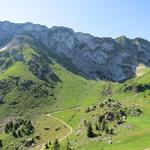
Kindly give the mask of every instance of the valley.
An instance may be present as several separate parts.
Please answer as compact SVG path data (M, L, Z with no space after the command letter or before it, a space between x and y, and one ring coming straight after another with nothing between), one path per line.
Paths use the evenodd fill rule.
M23 24L17 24L6 22L0 22L0 29L6 33L0 37L0 74L0 149L5 150L25 150L29 149L34 150L46 150L44 149L56 150L143 150L150 147L150 131L149 127L150 121L150 58L150 42L140 38L133 39L129 39L123 36L116 39L108 38L98 38L87 34L75 32L71 29L63 27L54 27L50 29L44 26L29 23Z
M65 96L64 99L70 99L70 103L69 104L67 100L65 104L61 98L59 103L54 103L54 113L51 113L50 116L47 116L48 110L44 110L45 115L37 118L39 129L38 133L41 133L41 140L37 141L37 145L34 149L45 148L45 143L47 143L51 140L52 144L55 138L64 139L59 142L63 150L66 146L67 138L68 138L70 142L73 149L86 150L104 149L113 150L114 148L119 150L124 148L125 150L129 149L130 150L143 149L149 147L149 133L150 135L149 126L149 100L150 96L147 90L143 92L138 93L133 91L129 91L125 92L121 90L123 92L117 92L122 88L125 83L119 83L107 82L103 81L97 85L97 82L93 81L89 81L74 75L64 70L57 66L54 66L56 72L61 74L60 79L66 82L65 79L71 81L63 87L59 86L57 87L55 93L60 87L61 89L60 96ZM126 126L133 126L133 129L129 129L125 127L119 129L118 134L113 136L112 140L113 144L108 144L108 139L101 140L94 138L88 139L86 135L86 128L83 127L83 121L87 119L88 121L91 115L92 117L93 111L88 114L84 113L88 106L91 106L110 98L117 99L128 106L134 106L140 108L143 112L142 116L136 117L129 117L126 122ZM136 82L141 83L148 83L148 77L149 73L148 70L145 70L145 74L141 77L137 77ZM64 122L66 123L72 128L72 132L70 134L70 128L64 128ZM88 89L89 93L83 93L77 88L84 89ZM75 102L71 101L71 100L74 97L78 99L78 104L76 101L76 107L74 104ZM50 130L56 130L54 129L57 125L61 128L56 132ZM69 92L72 97L64 94L64 90ZM74 89L78 89L77 96L75 92L74 94ZM44 131L45 126L51 129ZM139 141L143 140L143 144L139 143ZM127 85L132 81L127 81ZM79 82L81 83L75 85L73 84ZM70 89L72 86L76 86L74 88ZM62 138L68 135L65 139ZM76 108L70 108L74 106ZM79 100L79 95L81 97ZM83 81L83 85L81 84ZM93 86L93 88L89 87ZM86 99L83 101L81 100ZM59 121L62 120L63 122Z

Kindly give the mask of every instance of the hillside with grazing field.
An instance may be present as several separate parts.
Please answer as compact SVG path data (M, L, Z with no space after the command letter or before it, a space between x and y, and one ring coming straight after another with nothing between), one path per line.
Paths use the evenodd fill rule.
M54 69L55 74L58 75L61 82L57 84L54 90L54 94L57 100L53 105L44 108L42 104L38 105L45 114L55 111L57 112L51 115L59 119L47 118L39 114L36 119L32 119L34 123L36 128L36 132L32 135L34 138L38 135L40 135L40 140L36 140L37 146L33 149L37 149L44 147L45 143L54 142L55 138L61 139L61 137L66 136L69 131L69 128L65 127L58 119L62 120L70 126L73 130L71 134L66 138L62 141L60 141L60 144L63 150L64 149L68 138L70 142L71 147L75 149L84 150L106 149L111 150L118 150L123 149L128 150L134 150L148 148L150 143L149 138L150 133L149 126L149 119L148 119L150 115L149 110L149 100L150 96L149 93L149 89L139 92L132 90L123 91L127 85L134 85L135 82L137 85L142 83L144 84L149 82L149 70L146 70L145 74L141 77L133 79L124 83L114 83L110 82L102 81L97 82L93 80L89 80L85 79L80 76L72 74L72 73L61 66L55 62L55 65L50 66ZM95 112L89 112L88 114L84 113L88 106L93 106L110 98L116 99L122 102L128 107L136 107L143 111L142 115L138 117L132 116L128 118L123 126L119 127L116 135L110 136L109 135L104 138L88 138L86 135L86 127L84 127L84 120L90 121L89 119L93 116ZM26 80L31 79L41 84L43 81L37 79L20 61L13 66L1 75L1 79L7 78L9 76L13 76L13 74ZM7 96L8 102L11 103L13 99L17 99L18 93L17 89L13 89ZM1 138L3 139L3 144L10 143L7 141L14 141L12 137L6 134L1 134ZM5 110L8 104L4 104L1 110L2 117L5 114L7 117ZM28 99L27 103L22 100L23 105L30 106L29 101L33 105L33 99ZM28 115L32 114L32 115L36 116L35 112L40 112L34 108L28 112ZM15 144L11 145L21 145L20 142L21 139L15 139ZM19 67L22 66L19 73L15 72L15 68ZM13 110L15 108L9 108L15 115L17 112ZM112 144L108 144L109 139L111 136ZM22 107L16 107L19 108L18 112L21 112ZM29 76L24 76L23 70ZM101 110L97 112L95 114L101 114ZM58 125L59 130L57 131L56 126ZM139 145L139 141L144 141L141 143ZM28 94L23 93L27 96ZM20 97L23 98L23 95Z
M73 133L69 137L70 140L74 149L83 150L93 150L97 149L116 150L144 150L144 149L149 147L150 140L149 139L150 135L149 124L150 123L148 117L149 119L150 113L149 114L150 106L150 101L149 103L150 96L149 89L145 91L140 93L132 92L119 92L119 94L118 95L118 91L123 84L119 85L118 86L118 90L115 85L115 90L111 97L110 98L119 100L120 102L124 104L128 107L139 108L143 113L139 117L137 116L130 116L126 119L125 124L121 125L118 129L114 129L115 135L112 135L108 134L104 139L101 135L98 139L97 137L93 138L88 138L86 134L86 129L83 124L86 119L87 123L93 116L94 114L99 115L101 114L101 110L96 111L92 112L92 111L87 114L86 115L85 111L87 108L87 106L82 106L78 108L72 110L68 110L54 114L54 116L66 121L66 122L74 128ZM143 76L138 80L146 80L145 76L147 77L147 75ZM100 99L100 102L106 99L108 98L102 98L104 99ZM110 139L112 142L112 144L109 144ZM93 128L95 128L94 126L93 124ZM136 78L135 81L137 81ZM97 103L94 104L97 105Z
M129 39L123 36L116 39L108 38L99 38L82 33L77 33L70 29L63 27L54 27L50 29L44 26L29 23L23 24L4 23L0 23L0 30L6 33L0 37L0 149L5 150L29 150L27 149L40 150L48 149L61 150L143 150L150 147L150 131L149 127L150 121L150 64L149 55L150 57L150 42L140 38L133 39Z

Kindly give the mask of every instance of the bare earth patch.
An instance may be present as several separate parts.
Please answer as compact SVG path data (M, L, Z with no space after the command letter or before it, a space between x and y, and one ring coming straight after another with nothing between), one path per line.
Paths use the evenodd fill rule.
M143 76L144 75L144 71L146 67L142 64L139 64L136 69L136 76L139 77Z
M0 52L5 50L6 49L8 48L6 47L4 47L0 49Z

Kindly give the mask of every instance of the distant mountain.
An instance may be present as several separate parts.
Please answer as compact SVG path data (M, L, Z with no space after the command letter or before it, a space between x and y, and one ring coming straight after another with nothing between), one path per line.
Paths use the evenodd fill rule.
M75 32L71 29L64 27L53 27L49 29L45 26L36 24L29 23L21 24L17 24L6 21L7 22L0 22L0 59L0 66L2 70L6 68L6 62L4 58L8 57L3 53L8 52L8 56L15 57L16 61L19 60L24 61L24 57L21 53L21 49L22 45L29 45L36 48L36 49L40 49L40 53L47 53L46 57L48 56L53 57L62 65L66 68L75 73L83 76L89 79L93 79L97 80L101 79L103 80L122 81L126 80L135 76L136 67L141 63L150 66L150 42L140 38L130 39L124 36L118 37L117 39L107 38L103 38L95 37L91 35L79 32ZM42 60L39 58L40 61L45 61L46 63L46 58Z

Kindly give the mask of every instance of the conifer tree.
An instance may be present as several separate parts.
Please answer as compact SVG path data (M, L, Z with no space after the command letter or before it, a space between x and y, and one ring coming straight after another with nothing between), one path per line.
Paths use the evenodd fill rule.
M106 125L106 123L104 119L101 124L101 130L103 130L104 132Z
M14 126L12 121L11 120L8 124L10 132L11 130L12 132L13 126Z
M69 139L67 139L66 150L72 150L71 147L71 143L70 145Z
M99 130L99 127L97 123L96 122L95 129L98 130Z
M0 140L0 148L4 147L3 146L2 140Z
M93 130L90 122L87 127L87 136L89 137L93 137L94 133L93 132Z
M17 135L15 130L14 131L13 129L12 134L16 139L17 137Z
M5 129L5 133L9 133L9 127L8 123L6 123L5 127L4 131Z
M48 149L49 147L47 143L45 145L45 149Z
M56 139L54 143L54 147L53 145L54 150L60 150L60 147L58 139Z
M20 129L18 129L17 133L18 137L22 137L22 134Z

